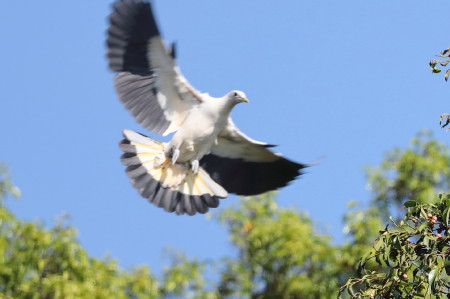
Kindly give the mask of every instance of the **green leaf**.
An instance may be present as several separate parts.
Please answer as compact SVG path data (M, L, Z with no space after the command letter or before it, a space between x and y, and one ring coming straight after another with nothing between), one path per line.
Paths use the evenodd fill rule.
M449 225L450 209L448 206L444 211L443 215L445 216L445 225L449 226L447 225Z
M435 268L431 270L428 275L428 278L429 288L430 286L433 292L435 291L435 287L434 283L437 275L438 273L437 269Z
M448 80L448 78L450 74L450 69L447 69L447 70L444 77L447 82Z
M437 56L444 57L449 57L450 53L450 48L448 48L444 50Z
M417 206L418 202L417 204L417 201L413 200L408 200L410 201L406 201L404 204L404 207L407 208L409 208Z
M441 71L441 70L435 67L431 68L431 71L434 73L440 73Z
M350 284L347 288L348 292L353 299L355 296L354 290L353 289L351 285Z
M416 266L417 269L420 270L421 273L424 273L424 265L422 261L412 261L411 263L415 266Z
M445 267L449 267L450 269L450 260L449 259L445 259L444 264Z
M375 257L375 261L381 266L383 266L383 265L379 256L380 255L376 255Z
M427 222L425 222L421 224L418 229L419 232L423 232L425 230L429 227L429 223Z
M417 274L419 271L418 267L417 269L416 267L413 271L413 280L417 279L415 278Z
M440 116L440 126L443 128L447 126L450 122L450 114L445 113ZM449 194L447 194L446 196L447 200L449 198ZM445 118L445 123L443 123L443 121Z
M400 250L402 250L401 244L399 240L399 237L397 236L393 239L392 243L394 248Z

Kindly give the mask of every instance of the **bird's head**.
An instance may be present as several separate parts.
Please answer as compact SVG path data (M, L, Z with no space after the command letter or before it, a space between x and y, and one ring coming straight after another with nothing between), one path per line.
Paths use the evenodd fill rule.
M227 100L232 103L235 104L241 103L244 102L248 103L249 102L244 92L236 90L232 90L234 91L230 91L227 95Z

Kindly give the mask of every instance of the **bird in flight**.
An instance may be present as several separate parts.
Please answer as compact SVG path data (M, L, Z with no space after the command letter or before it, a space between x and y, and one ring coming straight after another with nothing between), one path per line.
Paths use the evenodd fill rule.
M114 78L116 90L123 104L143 127L158 134L166 135L174 133L169 142L161 142L131 130L124 130L120 148L124 152L121 158L132 184L145 199L169 212L192 215L199 213L205 213L211 208L216 208L219 204L219 200L232 193L239 195L256 195L285 186L292 180L296 178L307 165L293 162L269 150L272 145L249 138L236 127L230 117L231 111L236 104L249 102L243 91L233 90L222 97L216 98L195 89L181 73L176 64L175 46L166 47L162 39L155 20L150 3L142 0L121 0L113 3L113 11L109 17L109 27L107 33L107 57L110 69L117 73Z

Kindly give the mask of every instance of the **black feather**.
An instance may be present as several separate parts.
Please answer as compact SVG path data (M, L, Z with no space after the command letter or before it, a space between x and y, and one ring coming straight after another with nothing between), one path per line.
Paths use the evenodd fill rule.
M251 162L240 159L236 159L220 157L216 155L210 154L203 157L199 164L210 174L208 175L230 193L234 193L238 195L255 195L280 188L285 186L292 180L302 174L300 170L308 166L302 164L296 163L281 157L275 161L271 162Z

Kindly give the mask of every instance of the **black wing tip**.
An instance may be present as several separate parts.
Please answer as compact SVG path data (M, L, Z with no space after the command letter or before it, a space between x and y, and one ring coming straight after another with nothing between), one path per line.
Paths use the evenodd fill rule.
M219 157L210 153L201 160L201 165L210 175L213 180L214 180L230 193L232 193L243 196L252 196L279 189L286 186L292 181L305 173L301 171L309 165L294 162L282 157L272 162L251 162L240 159L236 159Z
M147 52L148 42L152 37L160 35L153 13L150 2L139 0L123 0L112 3L112 13L108 16L109 26L107 32L106 46L108 50L106 55L108 59L109 68L114 72L131 71L144 71L150 69L150 64L147 57Z

